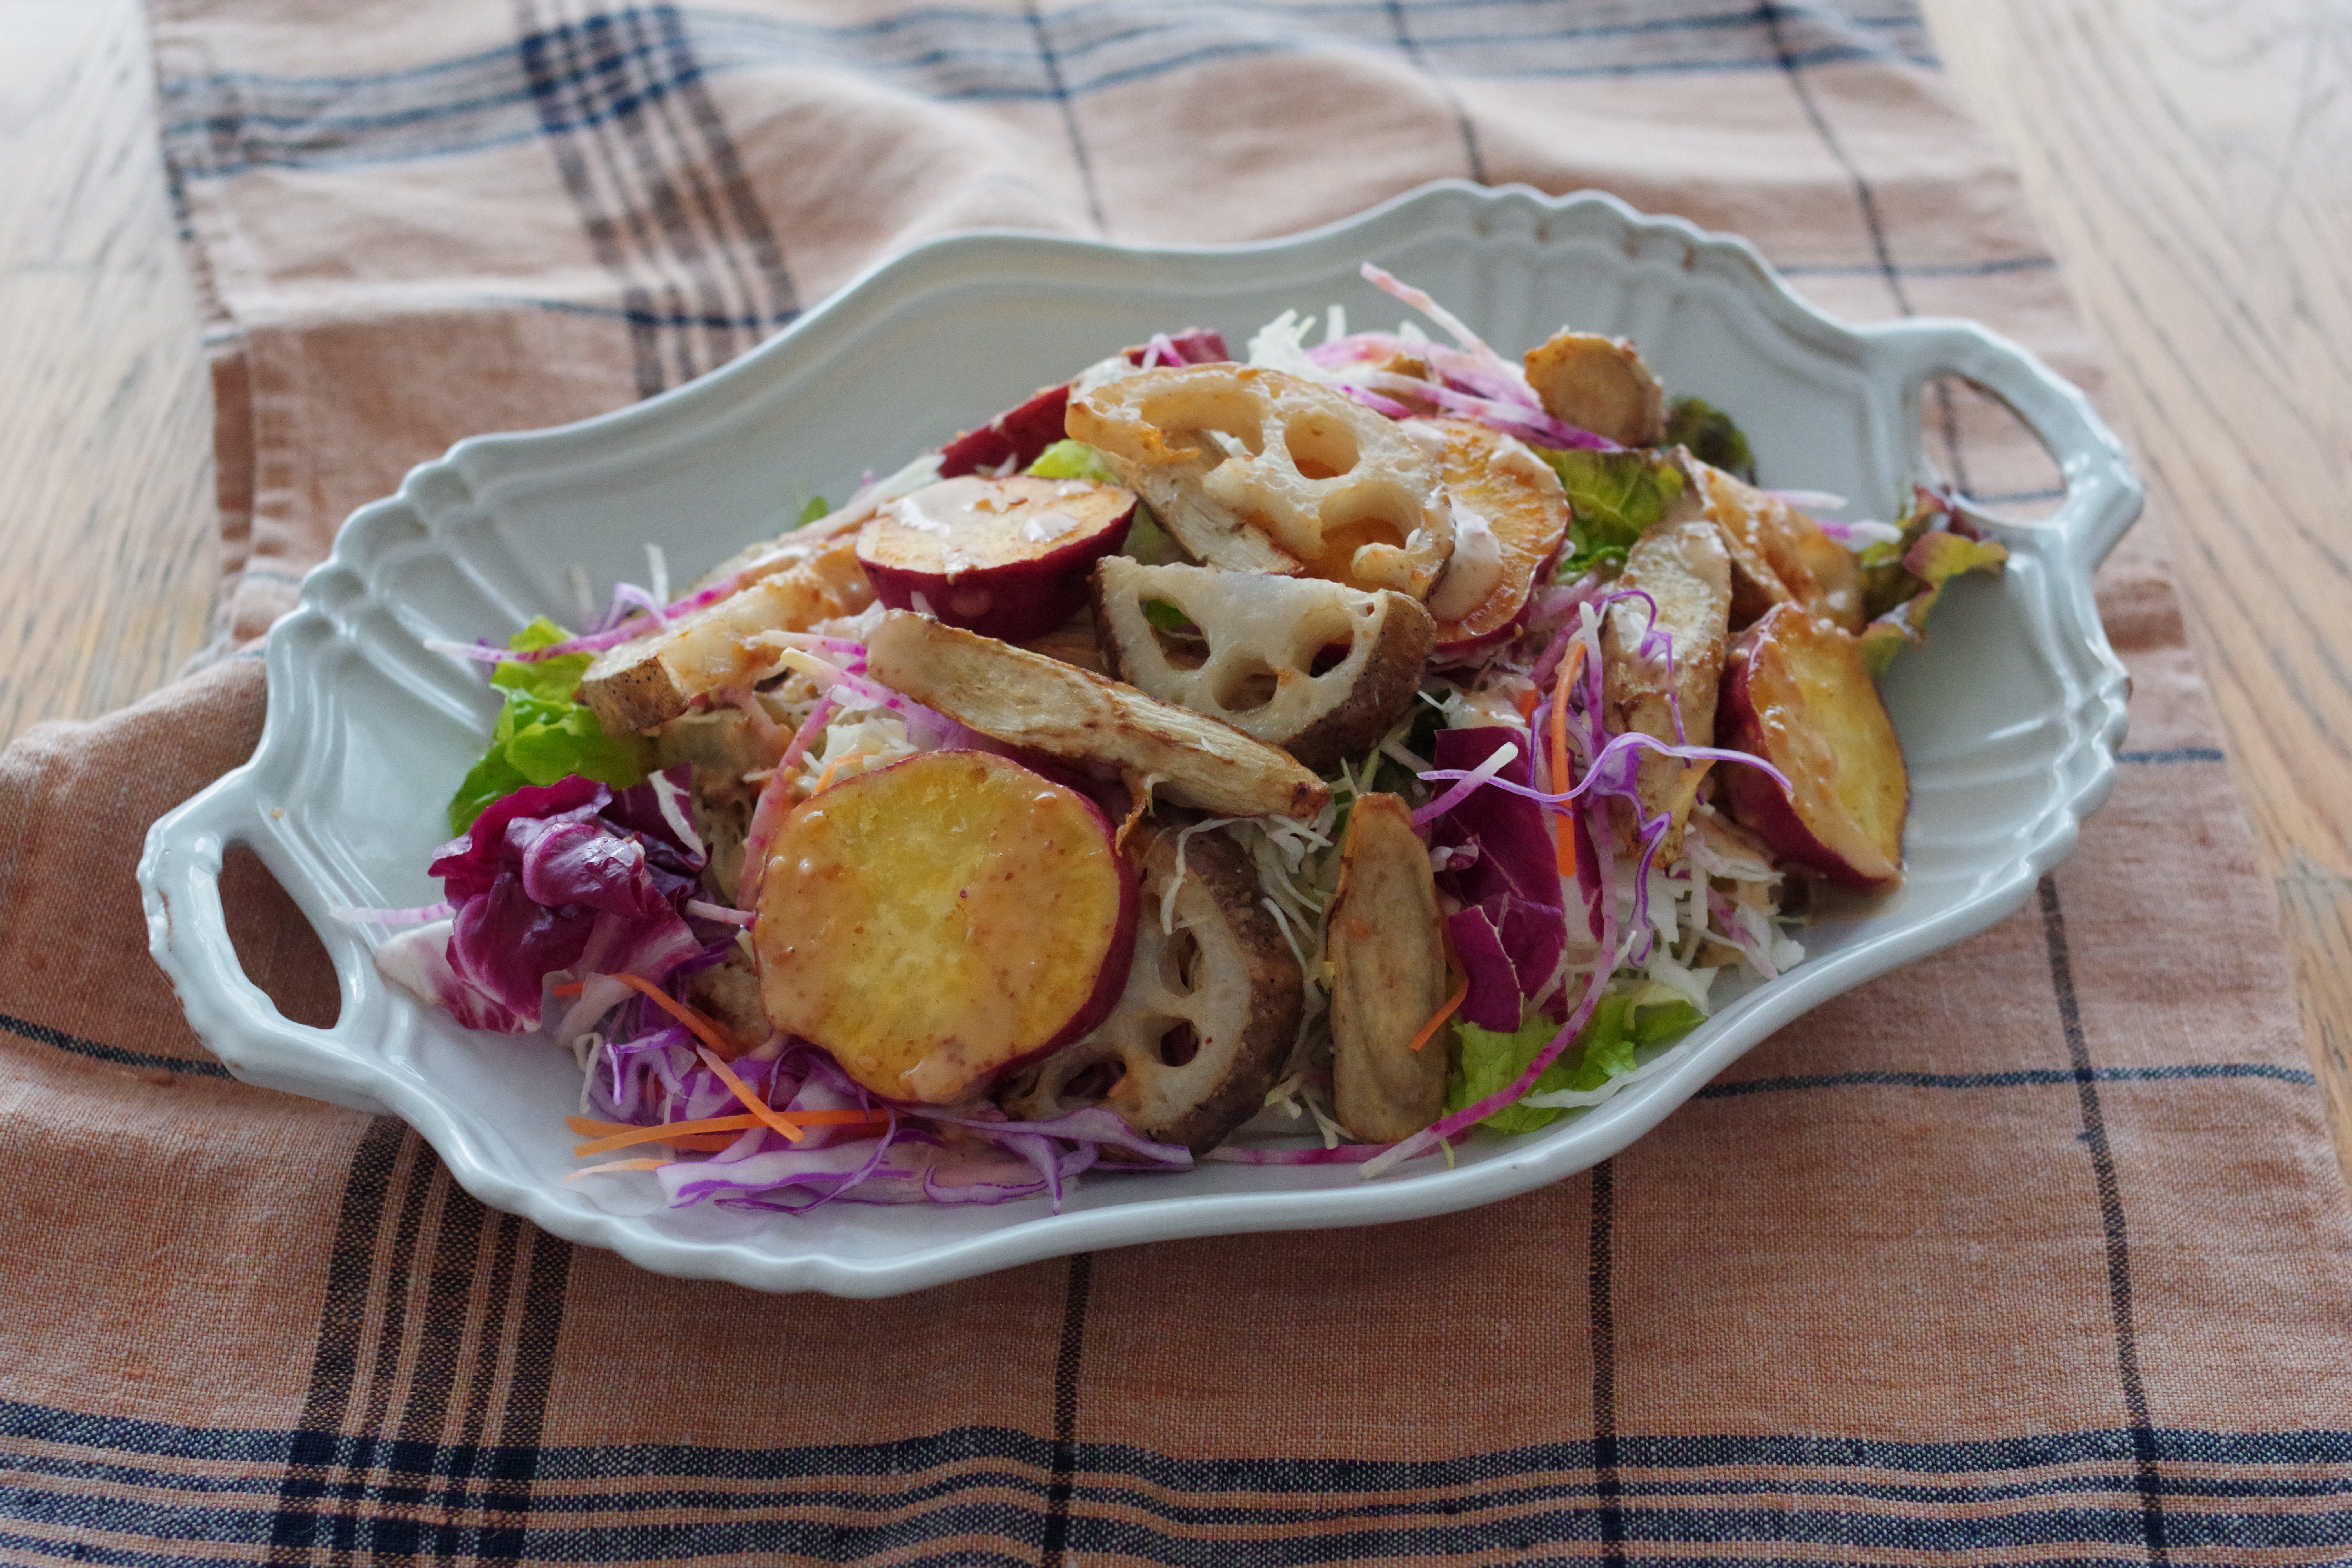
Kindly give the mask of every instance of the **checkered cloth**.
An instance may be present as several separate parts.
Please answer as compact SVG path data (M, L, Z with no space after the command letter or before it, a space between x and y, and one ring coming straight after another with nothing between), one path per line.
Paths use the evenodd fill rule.
M247 653L99 723L42 727L0 755L0 1559L24 1563L531 1561L1294 1564L1459 1562L2314 1563L2352 1556L2352 1229L2298 1038L2286 966L2162 562L2159 520L2126 543L2102 578L2105 621L2137 682L2133 750L2075 856L2014 920L1807 1016L1609 1165L1507 1204L1387 1229L1205 1239L1055 1261L877 1304L780 1298L650 1276L475 1204L404 1126L238 1085L197 1046L145 952L131 871L148 822L249 752L263 713L262 669ZM1913 312L1979 316L2095 387L2083 337L2008 172L1955 109L1909 1L1336 0L1176 6L1122 0L731 0L709 10L450 0L154 0L165 154L213 323L229 646L262 632L347 511L467 433L542 425L618 405L721 363L881 254L974 223L1142 240L1255 238L1330 220L1435 175L1596 187L1752 237L1822 306L1855 319ZM247 965L291 1016L331 1019L334 983L289 902L248 857L226 883ZM1959 390L1930 402L1935 450L1974 493L2032 506L2052 484L2000 412Z

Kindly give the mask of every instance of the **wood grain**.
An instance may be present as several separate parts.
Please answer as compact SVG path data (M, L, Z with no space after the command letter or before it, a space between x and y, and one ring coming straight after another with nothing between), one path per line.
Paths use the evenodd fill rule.
M8 487L0 522L0 739L42 719L101 713L160 686L205 644L218 573L212 485L210 400L194 293L176 246L157 148L149 52L136 0L8 0L0 9L0 332L10 363L0 375L0 470Z
M2347 1166L2352 1163L2352 13L2336 0L1924 0L1956 87L2017 158L2041 220L2116 371L2110 401L2137 439L2243 788L2273 874L2300 969L2305 1016ZM0 522L0 740L43 718L99 713L158 686L205 643L217 568L210 458L210 411L194 297L177 254L155 144L147 50L136 0L0 0L0 331L14 362L0 378L0 468L11 489Z
M2154 513L2163 518L2194 639L2215 692L2233 768L2279 887L2284 921L2298 963L2308 1042L2328 1095L2339 1154L2352 1171L2352 10L2334 0L1927 0L1926 9L1957 88L2016 157L2040 220L2114 370L2111 398L2137 439Z

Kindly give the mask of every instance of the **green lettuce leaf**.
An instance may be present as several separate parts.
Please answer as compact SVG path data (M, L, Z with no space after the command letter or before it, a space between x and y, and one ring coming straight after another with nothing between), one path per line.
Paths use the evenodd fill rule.
M534 662L509 661L495 666L490 682L504 692L504 701L486 755L469 771L448 805L452 832L464 833L490 804L525 784L549 784L575 773L618 789L643 782L651 761L647 743L637 735L609 736L590 709L575 700L579 681L594 656L583 652ZM569 632L541 616L509 640L509 649L530 652L569 639Z
M1029 476L1051 479L1078 479L1114 486L1119 482L1118 473L1097 449L1084 442L1066 438L1050 445L1025 470Z
M1557 579L1571 582L1604 561L1622 561L1645 529L1658 521L1685 487L1681 473L1670 463L1644 452L1631 450L1603 451L1535 448L1559 476L1571 512L1570 540Z
M1743 432L1728 415L1694 395L1675 399L1668 413L1664 446L1685 446L1695 457L1752 485L1758 480L1753 451Z
M830 515L833 509L824 497L819 496L812 498L798 515L796 526L803 526Z
M1579 1037L1541 1073L1528 1094L1568 1089L1589 1092L1637 1065L1640 1051L1671 1043L1696 1026L1703 1015L1685 1000L1655 1000L1655 987L1605 992ZM1505 1035L1465 1024L1458 1026L1458 1052L1444 1106L1450 1114L1508 1089L1555 1036L1559 1026L1539 1014L1530 1014L1517 1032ZM1485 1118L1482 1124L1506 1133L1537 1131L1566 1114L1566 1109L1510 1104Z
M1922 642L1927 616L1952 578L1972 572L2001 573L2010 552L1997 542L1975 539L1950 527L1951 510L1941 498L1923 489L1904 521L1901 540L1871 545L1859 557L1864 572L1864 608L1871 618L1862 633L1861 650L1871 673L1883 676L1899 652Z

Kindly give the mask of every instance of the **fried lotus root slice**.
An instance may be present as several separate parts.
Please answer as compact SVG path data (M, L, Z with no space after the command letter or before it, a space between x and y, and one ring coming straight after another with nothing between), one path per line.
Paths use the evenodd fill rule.
M1333 974L1331 1010L1335 1109L1341 1125L1357 1139L1381 1143L1403 1139L1431 1124L1442 1108L1450 1050L1444 1036L1412 1046L1446 999L1449 976L1445 943L1428 851L1412 827L1410 808L1395 795L1375 793L1356 801L1343 839L1340 874L1326 931Z
M607 731L617 733L649 730L684 713L694 700L721 688L750 688L782 668L781 646L762 639L763 632L801 632L819 621L857 613L874 603L874 589L856 554L856 531L829 529L809 550L782 556L781 563L715 603L601 653L583 674L581 695Z
M1091 1104L1108 1104L1144 1136L1205 1153L1261 1110L1294 1045L1305 1000L1298 964L1264 906L1256 876L1239 848L1223 837L1201 832L1181 839L1182 875L1178 869L1180 838L1171 830L1157 836L1142 862L1142 907L1127 988L1108 1016L1091 1034L1017 1077L1002 1103L1017 1119L1044 1121ZM1171 934L1161 922L1170 881L1176 880Z
M1223 363L1134 372L1081 383L1068 407L1068 434L1104 451L1178 543L1200 562L1235 570L1324 577L1366 591L1392 590L1423 599L1436 583L1454 550L1454 526L1436 467L1392 422L1331 389L1280 372Z
M1656 605L1657 643L1645 657L1642 646L1654 636L1649 607L1639 599L1620 599L1607 612L1601 642L1608 727L1614 732L1639 731L1668 743L1713 744L1718 689L1727 654L1728 617L1732 596L1730 562L1717 529L1706 521L1654 525L1633 546L1617 586L1646 593ZM1682 832L1706 767L1644 750L1637 764L1636 789L1645 821L1664 811L1672 823L1660 851L1668 862L1679 852Z
M1564 330L1523 356L1527 376L1548 413L1563 422L1631 447L1658 444L1665 431L1664 391L1630 341Z
M1153 697L1217 719L1287 752L1318 773L1375 745L1412 701L1435 638L1434 622L1420 603L1392 591L1367 594L1332 583L1177 564L1150 566L1117 555L1099 562L1094 574L1096 625L1110 672ZM1189 632L1154 625L1152 605L1171 609L1191 626Z

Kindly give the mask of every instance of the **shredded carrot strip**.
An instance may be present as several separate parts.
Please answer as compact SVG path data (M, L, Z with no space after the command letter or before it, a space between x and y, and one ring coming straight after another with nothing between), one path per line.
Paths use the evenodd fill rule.
M617 973L611 976L638 991L676 1018L725 1060L740 1053L715 1023L703 1014L677 1001L652 983L634 973Z
M616 1161L581 1169L571 1173L565 1180L575 1180L586 1174L617 1171L651 1170L659 1168L667 1162L656 1159L638 1158Z
M1450 997L1427 1022L1411 1042L1409 1048L1418 1053L1447 1019L1453 1016L1465 1000L1470 985L1466 974Z
M811 798L821 794L830 786L835 775L842 765L842 762L835 762L826 766L810 794Z
M654 1125L618 1127L575 1146L574 1155L586 1156L642 1142L665 1142L676 1138L737 1132L762 1124L758 1117L745 1114Z
M560 996L576 996L582 994L584 989L584 983L572 983L550 987L550 994Z
M1531 687L1517 696L1516 705L1523 721L1531 721L1533 712L1541 694Z
M587 1142L574 1146L574 1154L583 1157L644 1142L677 1142L680 1147L719 1149L728 1147L734 1140L727 1135L706 1141L704 1135L734 1133L767 1124L761 1116L746 1114L703 1119L644 1127L589 1122L585 1119L567 1118L583 1135L595 1134ZM887 1121L861 1110L778 1111L780 1118L797 1126L887 1126Z
M722 1080L752 1114L791 1142L801 1142L805 1135L802 1130L763 1101L712 1051L706 1049L698 1052L701 1058Z
M1549 719L1549 755L1552 790L1563 793L1569 786L1567 736L1567 708L1570 690L1585 660L1586 646L1580 639L1572 645L1556 677ZM1564 877L1577 873L1578 857L1572 807L1555 817L1557 870Z

